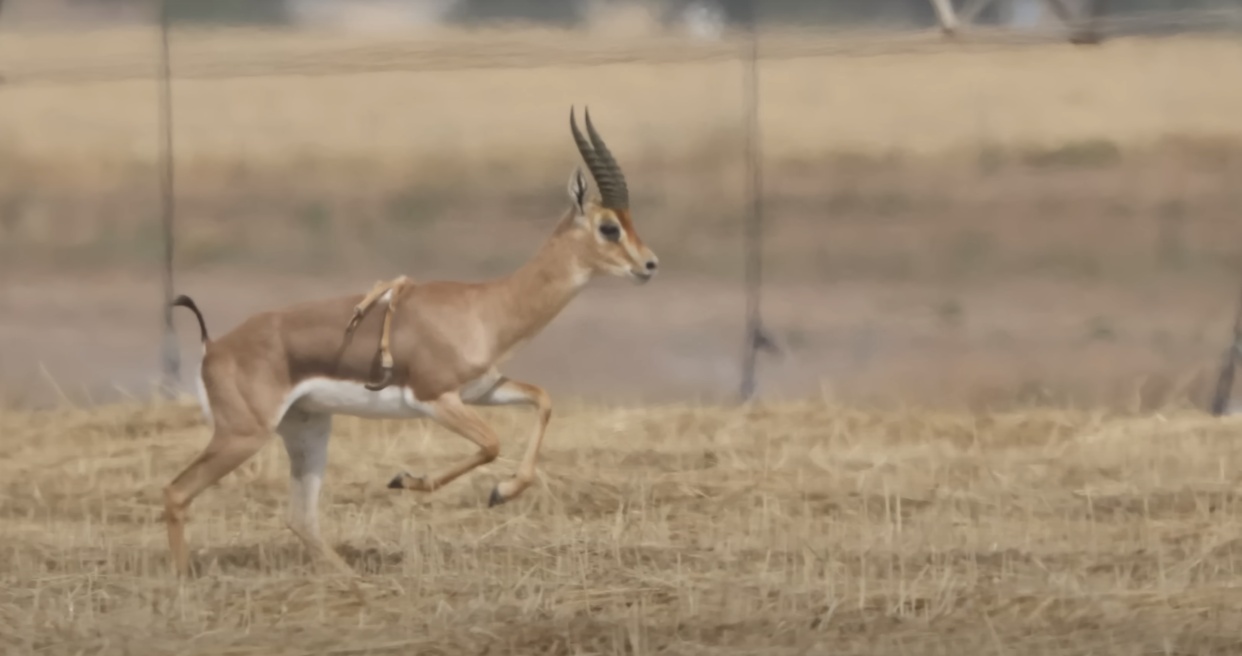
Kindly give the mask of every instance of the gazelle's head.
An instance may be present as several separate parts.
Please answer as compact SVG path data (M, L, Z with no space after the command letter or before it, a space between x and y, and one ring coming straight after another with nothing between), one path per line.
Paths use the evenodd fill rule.
M623 172L592 125L588 110L584 115L589 139L580 132L571 107L570 125L575 142L599 190L599 199L589 198L587 180L580 167L575 167L570 179L568 189L573 205L574 216L568 229L573 230L579 261L594 273L605 273L620 277L627 277L640 284L647 282L656 274L659 259L642 241L634 227L631 219L628 190Z

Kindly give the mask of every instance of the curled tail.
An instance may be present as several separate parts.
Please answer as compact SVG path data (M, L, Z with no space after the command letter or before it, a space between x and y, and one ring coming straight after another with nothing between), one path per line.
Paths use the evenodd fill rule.
M202 343L205 344L210 341L204 318L199 309L191 298L184 294L179 296L173 301L172 306L186 307L192 311L196 317L200 327L201 339Z

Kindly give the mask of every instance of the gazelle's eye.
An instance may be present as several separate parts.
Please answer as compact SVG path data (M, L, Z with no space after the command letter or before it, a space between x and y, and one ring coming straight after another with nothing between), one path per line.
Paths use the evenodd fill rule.
M618 225L611 223L605 223L600 226L599 231L604 238L610 241L618 241L621 233Z

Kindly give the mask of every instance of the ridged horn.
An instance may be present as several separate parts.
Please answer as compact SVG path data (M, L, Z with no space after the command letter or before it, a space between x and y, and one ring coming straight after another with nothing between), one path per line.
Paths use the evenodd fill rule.
M628 209L629 198L627 185L621 169L592 124L589 114L589 109L584 110L587 129L590 140L583 136L576 123L574 108L571 106L571 129L578 149L589 169L599 189L603 205L612 209Z
M628 209L629 205L628 187L623 173L619 165L594 127L589 114L589 109L584 109L584 114L588 135L596 153L605 169L609 172L607 185L603 181L596 183L601 185L601 194L604 198L605 206L615 209Z

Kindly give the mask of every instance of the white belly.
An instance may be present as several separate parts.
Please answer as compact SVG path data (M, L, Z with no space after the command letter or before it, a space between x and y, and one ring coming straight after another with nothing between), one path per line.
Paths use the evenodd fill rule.
M417 400L411 391L403 387L391 386L377 392L366 389L362 383L322 378L313 378L302 381L292 389L276 419L277 424L289 407L294 407L307 412L322 414L337 414L380 419L403 419L429 417L433 415L433 409Z

